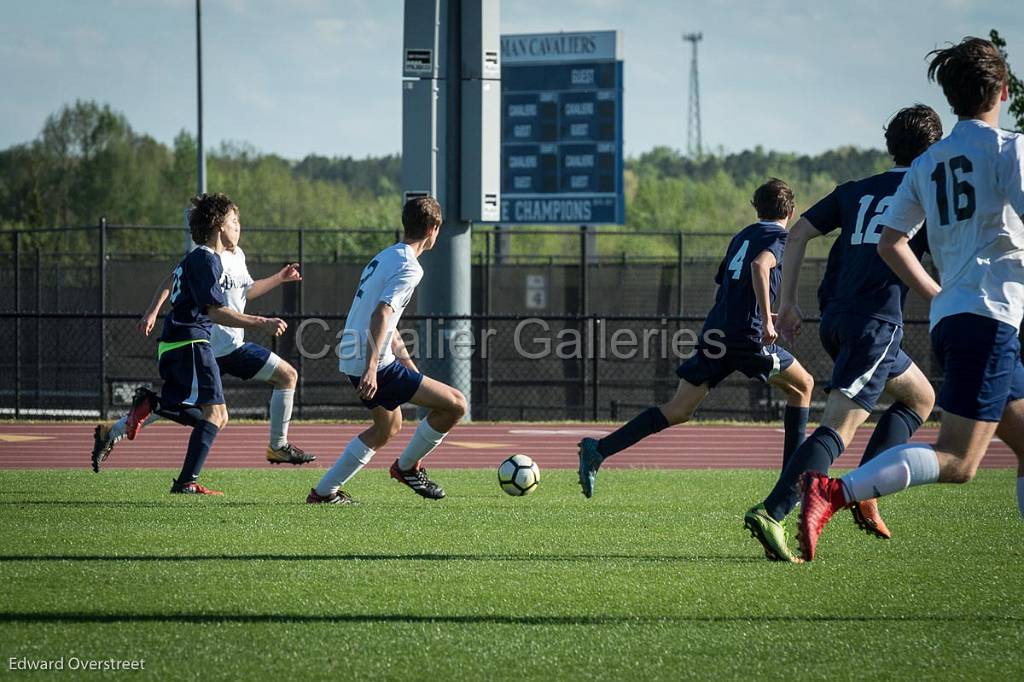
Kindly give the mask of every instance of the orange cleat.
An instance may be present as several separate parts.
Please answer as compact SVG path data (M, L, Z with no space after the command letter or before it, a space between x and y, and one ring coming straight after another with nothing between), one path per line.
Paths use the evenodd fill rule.
M891 539L891 534L879 512L876 498L852 503L850 507L856 525L870 535L882 539Z

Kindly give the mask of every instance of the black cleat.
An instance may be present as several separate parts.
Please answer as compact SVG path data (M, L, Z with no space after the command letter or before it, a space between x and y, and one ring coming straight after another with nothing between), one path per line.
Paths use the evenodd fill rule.
M445 497L445 492L441 487L428 478L426 470L418 466L408 471L400 469L397 458L390 468L390 476L409 487L417 494L424 498L437 500Z
M312 462L316 460L315 456L308 454L299 448L288 443L278 450L268 446L266 453L266 460L272 464L285 464L300 465Z
M98 474L102 464L110 454L116 442L110 436L111 426L100 424L95 427L94 434L94 444L91 457L93 471Z

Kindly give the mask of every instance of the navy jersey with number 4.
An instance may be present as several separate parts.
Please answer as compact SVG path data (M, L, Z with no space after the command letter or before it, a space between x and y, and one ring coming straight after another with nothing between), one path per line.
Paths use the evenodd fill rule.
M746 345L752 343L760 346L763 327L763 312L759 308L752 282L751 264L763 251L770 251L778 262L770 274L770 303L774 301L781 276L781 265L787 232L780 224L771 222L759 222L745 228L733 237L716 275L715 282L719 285L714 306L708 314L704 324L704 332L719 330L724 334L723 342L727 345Z
M212 323L205 313L209 305L224 306L226 302L220 282L223 272L220 257L208 246L201 246L191 251L179 264L174 271L170 294L171 308L165 318L160 341L171 342L210 338Z
M897 168L864 179L841 184L831 193L804 212L803 216L823 235L841 227L841 232L830 252L825 274L818 292L819 306L822 314L857 314L902 325L902 310L908 289L876 252L884 226L880 221L908 169ZM921 230L910 243L915 254L919 259L927 248L925 230Z

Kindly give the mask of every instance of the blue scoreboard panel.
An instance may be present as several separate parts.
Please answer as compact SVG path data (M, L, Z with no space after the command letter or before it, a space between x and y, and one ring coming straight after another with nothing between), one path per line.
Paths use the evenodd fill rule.
M623 62L615 57L615 32L602 32L597 36L611 39L612 49L601 54L602 40L595 39L591 44L579 37L594 34L548 34L502 37L502 181L501 222L507 224L620 224L625 221L622 173L622 124Z

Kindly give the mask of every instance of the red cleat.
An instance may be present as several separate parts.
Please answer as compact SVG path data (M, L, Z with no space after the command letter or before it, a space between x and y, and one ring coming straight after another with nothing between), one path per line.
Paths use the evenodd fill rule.
M869 534L882 539L891 539L891 532L887 527L879 512L876 498L852 503L850 507L854 520L857 526Z
M130 410L127 417L125 435L130 440L134 440L142 426L143 422L153 411L156 404L157 395L152 391L143 387L136 388L136 390Z
M174 483L170 491L173 494L185 494L202 495L223 496L224 492L209 489L195 482L183 484Z
M813 472L805 472L800 479L802 495L797 537L804 561L813 561L817 543L826 524L835 512L847 506L842 485L838 479L832 479L825 475Z

